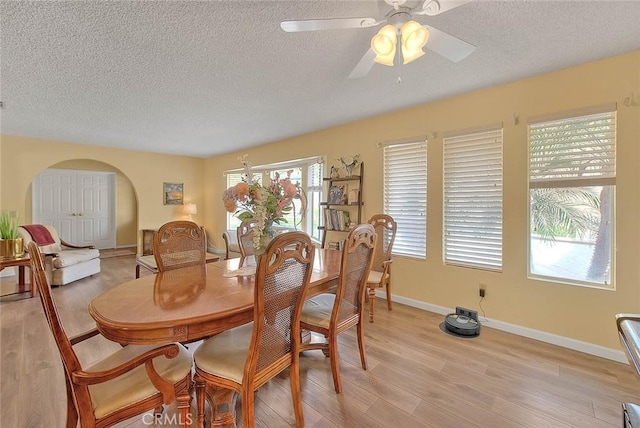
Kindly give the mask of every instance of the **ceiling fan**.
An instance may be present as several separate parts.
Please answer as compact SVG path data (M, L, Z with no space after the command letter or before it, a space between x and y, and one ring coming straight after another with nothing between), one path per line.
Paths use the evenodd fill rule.
M433 51L454 62L458 62L472 53L476 47L460 39L430 26L417 23L411 18L422 15L435 16L472 1L470 0L425 0L413 8L404 6L408 0L383 0L386 4L393 7L385 16L379 19L367 17L363 18L345 18L290 21L284 21L280 24L282 29L287 32L296 32L354 28L369 28L386 23L372 39L370 48L364 55L350 74L348 78L357 78L365 76L376 63L393 66L396 55L396 47L399 39L405 65L425 54L421 47L426 47Z

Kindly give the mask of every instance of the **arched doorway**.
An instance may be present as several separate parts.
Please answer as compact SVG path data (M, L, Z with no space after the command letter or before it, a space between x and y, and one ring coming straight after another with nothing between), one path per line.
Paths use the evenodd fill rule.
M137 247L137 226L138 222L137 201L137 197L134 186L127 176L117 168L109 164L99 161L91 159L71 159L54 164L49 167L51 169L104 172L110 172L115 175L114 198L115 208L113 221L115 225L115 248ZM26 196L28 217L33 218L32 194L33 189L30 185Z

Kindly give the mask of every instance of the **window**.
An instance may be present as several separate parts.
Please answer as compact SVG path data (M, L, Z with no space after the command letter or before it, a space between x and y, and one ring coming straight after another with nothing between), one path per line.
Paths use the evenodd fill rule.
M274 164L257 166L251 166L252 173L259 175L261 183L267 183L277 173L285 177L288 171L292 171L290 178L293 183L300 183L305 191L307 199L307 209L302 219L300 215L301 200L294 200L294 210L285 217L288 222L275 227L282 229L302 229L315 239L320 241L320 233L318 229L320 217L320 202L322 198L322 173L323 167L318 158L311 158ZM227 172L227 187L231 187L242 180L244 175L241 170ZM231 213L227 213L227 228L234 231L241 224L240 220Z
M498 271L502 270L502 215L503 195L502 128L470 133L443 138L444 197L443 232L444 260L445 264L464 266Z
M293 200L293 209L283 217L287 222L275 225L277 229L305 229L300 225L302 224L301 213L301 208L302 202L298 199ZM286 177L288 171L291 171L290 179L293 184L298 183L302 185L303 182L302 177L302 172L303 168L300 166L286 168L270 171L269 176L270 179L274 179L278 173L280 178Z
M426 214L427 192L427 146L425 141L401 144L390 144L384 146L383 161L383 183L384 213L393 217L398 224L396 236L393 248L393 254L426 258Z
M532 120L529 125L529 275L534 278L613 289L614 247L615 165L616 120L615 107L601 107L589 112Z
M306 230L317 242L321 241L321 234L319 228L321 226L322 212L320 204L323 198L323 164L316 162L307 167L307 173L306 192L308 208L307 207L306 226Z

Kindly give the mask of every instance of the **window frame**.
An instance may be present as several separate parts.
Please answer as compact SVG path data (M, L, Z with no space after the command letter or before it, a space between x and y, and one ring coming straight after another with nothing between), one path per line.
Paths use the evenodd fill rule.
M529 279L608 290L615 290L615 270L616 256L615 245L616 223L616 167L617 113L615 104L588 108L530 119L527 132L528 142L528 204L527 275ZM609 200L607 205L609 217L604 227L608 229L609 240L604 242L605 250L608 246L608 276L601 281L587 278L586 272L583 279L572 278L567 275L551 275L534 271L534 255L532 249L532 241L536 235L533 232L532 189L578 189L583 191L597 187L601 188L600 193L593 191L593 195L598 194L598 215L602 210L601 189L606 186L611 189L608 193ZM599 225L591 245L595 248L602 220L599 216ZM536 137L533 132L545 132L553 136L544 139ZM559 237L558 242L581 243L575 239ZM582 131L566 138L567 129L573 128ZM553 146L548 142L545 147L543 141L554 141ZM549 147L559 147L563 149L554 151ZM567 141L562 142L563 132ZM603 121L601 125L593 125L599 121ZM565 159L559 163L556 158ZM557 129L557 134L553 134L553 129ZM551 163L550 158L556 161Z
M226 184L227 189L242 181L242 178L244 174L240 169L235 171L229 171L225 172ZM234 237L238 226L240 226L241 222L238 218L234 216L234 213L226 211L226 231L232 232Z
M300 182L307 197L310 193L309 169L320 170L320 186L311 187L312 191L320 192L319 199L317 202L316 212L320 212L320 201L323 197L322 176L324 173L324 165L325 161L324 157L314 157L287 161L257 166L251 166L252 173L260 177L260 183L267 183L275 172L279 172L281 176L289 170L299 168L301 173L299 180L295 179L291 182ZM312 204L317 201L307 200L307 210L303 214L300 222L298 228L309 234L314 241L320 242L321 237L319 228L309 220L310 214L314 212ZM243 169L228 170L224 173L227 177L227 188L237 184L230 181L237 176L241 177L245 174ZM232 227L236 220L239 226L240 222L232 213L227 212L227 221L226 225L228 231L235 233L237 227ZM276 229L296 229L289 223L281 225L276 225Z

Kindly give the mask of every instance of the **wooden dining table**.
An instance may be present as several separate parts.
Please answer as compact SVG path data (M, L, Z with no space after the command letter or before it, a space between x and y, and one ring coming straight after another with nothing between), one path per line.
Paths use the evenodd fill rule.
M111 288L91 301L89 305L89 311L103 336L121 344L159 344L196 341L253 321L254 289L255 276L250 272L255 260L251 257L244 262L245 266L239 266L240 259L233 259L168 271L132 280ZM340 267L341 252L329 249L316 249L312 273L305 297L311 297L330 290L337 285ZM219 391L209 397L214 401L212 426L235 426L235 413L234 406L236 395L231 391Z

